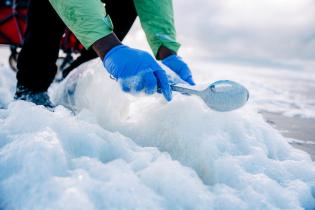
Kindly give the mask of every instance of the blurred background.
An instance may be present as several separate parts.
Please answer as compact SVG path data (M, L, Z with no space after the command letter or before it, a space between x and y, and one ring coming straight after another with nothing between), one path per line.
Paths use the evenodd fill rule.
M182 45L181 53L190 58L190 56L207 58L213 60L234 63L248 64L266 66L292 68L313 68L315 55L315 1L311 0L292 0L288 1L282 0L221 0L223 1L204 0L186 1L174 0L175 22L176 22L178 38ZM129 39L131 44L137 39L137 46L143 41L144 34L141 32L140 27L134 27L135 31Z

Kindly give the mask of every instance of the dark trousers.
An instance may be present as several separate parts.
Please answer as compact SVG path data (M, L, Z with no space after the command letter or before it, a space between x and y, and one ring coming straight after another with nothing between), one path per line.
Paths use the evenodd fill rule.
M56 62L58 57L60 42L62 36L65 30L65 25L51 6L48 0L31 0L29 8L28 19L28 23L23 46L19 55L17 65L18 71L17 76L18 84L22 85L34 91L46 91L54 79L57 69ZM114 32L120 40L123 40L134 22L137 16L133 0L103 0L106 4L106 10L112 20L114 27ZM97 57L94 51L91 48L83 51L85 57L92 58Z

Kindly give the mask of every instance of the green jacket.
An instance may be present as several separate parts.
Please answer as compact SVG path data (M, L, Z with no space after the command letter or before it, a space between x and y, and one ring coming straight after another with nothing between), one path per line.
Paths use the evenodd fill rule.
M65 23L74 33L86 49L88 48L97 40L113 32L113 27L110 18L105 12L103 3L99 0L49 0L52 5L58 14ZM154 55L157 55L158 48L162 45L172 50L177 52L180 45L176 40L176 33L174 25L173 9L172 0L134 0L134 2L141 24Z

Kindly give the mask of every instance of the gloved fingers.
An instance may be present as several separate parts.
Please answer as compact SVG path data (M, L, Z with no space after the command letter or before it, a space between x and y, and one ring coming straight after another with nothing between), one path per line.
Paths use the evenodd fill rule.
M119 80L119 82L123 91L126 92L130 92L131 90L130 84L127 80L123 79L121 80Z
M143 75L134 75L136 76L129 77L125 79L121 79L119 80L123 91L126 92L139 92L144 88L143 83Z
M194 84L195 86L195 82L193 81L192 74L188 66L186 66L188 65L184 63L181 68L178 72L178 76L183 80L189 84L193 86Z
M154 71L149 68L141 72L135 76L129 77L125 79L120 79L119 81L121 85L122 90L125 92L139 92L143 90L147 94L152 94L156 91L157 81L155 76L153 72Z
M143 85L145 93L150 95L151 94L155 93L157 88L157 80L153 72L151 71L146 73L145 73L143 77Z
M172 99L172 91L170 86L168 82L167 76L164 70L163 69L159 69L159 70L154 71L154 74L157 80L157 84L160 88L164 96L167 101L171 101Z
M138 92L142 91L144 87L143 80L138 81L135 85L135 88L131 90L136 90L134 91Z
M167 66L174 72L183 80L189 84L191 85L195 85L195 83L193 80L191 71L188 66L179 56L175 55L171 55L163 60L162 63Z

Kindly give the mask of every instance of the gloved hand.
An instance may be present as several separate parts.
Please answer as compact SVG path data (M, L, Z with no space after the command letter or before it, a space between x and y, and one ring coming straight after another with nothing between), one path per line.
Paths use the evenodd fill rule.
M167 77L166 73L149 53L139 50L128 47L124 45L118 45L110 50L106 55L103 60L103 64L109 73L120 82L123 91L128 92L134 91L137 92L143 91L147 94L152 94L157 91L157 86L160 87L163 94L167 101L170 101L172 98L172 93Z
M195 83L193 80L191 72L188 66L179 56L175 55L171 55L162 60L162 63L168 67L178 75L181 79L185 81L189 84L191 85L195 85Z

